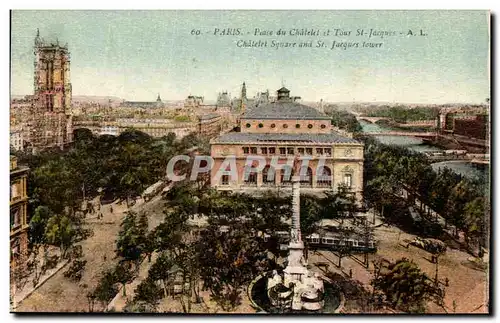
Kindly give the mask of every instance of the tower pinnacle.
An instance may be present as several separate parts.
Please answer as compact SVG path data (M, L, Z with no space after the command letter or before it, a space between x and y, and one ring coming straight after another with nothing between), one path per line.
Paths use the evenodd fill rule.
M244 99L246 99L246 86L245 82L243 82L241 94L241 98Z

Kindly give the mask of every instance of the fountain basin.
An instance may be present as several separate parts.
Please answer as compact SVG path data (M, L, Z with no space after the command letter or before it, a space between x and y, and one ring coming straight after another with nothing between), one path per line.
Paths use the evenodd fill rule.
M343 308L344 298L340 289L329 280L323 277L322 278L324 285L324 291L322 295L308 291L301 294L301 297L305 304L304 309L299 311L291 309L286 302L274 304L268 293L273 293L267 289L267 282L273 271L269 271L258 276L251 282L248 288L248 295L252 305L258 313L276 314L280 313L301 314L307 313L326 314L334 314L339 312ZM323 298L323 308L321 309L317 306L319 298ZM281 291L277 285L275 288Z

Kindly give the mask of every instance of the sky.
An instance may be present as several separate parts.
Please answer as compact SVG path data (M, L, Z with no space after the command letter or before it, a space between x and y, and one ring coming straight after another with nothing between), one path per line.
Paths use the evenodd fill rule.
M68 43L71 56L71 81L74 95L116 96L127 100L154 101L159 92L163 100L181 100L190 95L204 96L206 100L215 100L218 92L227 90L233 97L239 95L242 82L246 83L248 97L267 89L274 92L283 85L306 101L348 102L357 101L427 103L482 103L490 96L489 67L489 35L487 11L140 11L37 11L13 10L11 20L11 94L16 95L33 94L33 46L37 28L45 41ZM294 42L312 41L314 47L318 40L324 41L325 48L243 48L237 46L237 42L251 40ZM291 29L332 30L330 36L252 36L256 28L275 32L280 29L288 33ZM331 48L333 42L383 43L381 48ZM241 35L213 35L216 29L240 28ZM370 30L396 31L396 36L366 37ZM351 32L350 36L332 36L336 27ZM408 29L418 35L421 28L427 36L408 36ZM364 30L364 37L356 37L357 29ZM201 35L192 35L198 29Z

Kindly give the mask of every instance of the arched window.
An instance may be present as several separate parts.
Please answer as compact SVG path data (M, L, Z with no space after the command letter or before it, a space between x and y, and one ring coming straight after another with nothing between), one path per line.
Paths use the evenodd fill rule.
M318 169L317 176L317 186L320 187L331 187L332 185L332 176L331 170L329 167L325 166L323 167Z
M301 187L312 187L312 177L313 179L312 169L309 167L306 168L308 169L301 169L300 178Z
M353 169L349 166L347 166L343 168L342 173L342 184L346 186L349 189L351 189L353 185Z
M268 165L263 169L262 173L263 177L263 185L274 185L275 183L275 170Z
M292 185L293 170L291 166L287 165L283 165L280 171L281 184L285 186L289 186Z
M250 167L252 166L248 166L244 168L243 178L245 185L254 186L258 185L257 184L257 173L255 169L256 168Z

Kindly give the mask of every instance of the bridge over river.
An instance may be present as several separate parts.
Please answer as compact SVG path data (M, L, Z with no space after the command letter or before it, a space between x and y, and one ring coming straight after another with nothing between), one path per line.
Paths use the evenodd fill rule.
M435 137L439 134L435 132L416 132L396 131L383 131L379 132L365 132L366 135L377 136L398 136L413 137L428 138Z
M474 164L482 164L486 165L489 164L489 154L467 154L463 155L451 154L438 155L432 154L427 154L427 158L431 161L433 162L456 161L467 161Z
M433 137L426 133L421 138L413 136L416 132L407 132L400 130L391 129L391 128L361 120L360 123L362 127L364 135L372 136L377 136L382 143L390 145L404 146L413 151L424 153L433 153L442 152L444 156L445 150L433 144ZM436 170L445 167L452 169L454 171L470 178L487 178L489 174L488 166L489 160L475 156L464 159L459 159L456 157L445 156L447 157L436 157L433 161L432 167ZM449 137L457 139L461 141L473 141L477 144L482 145L489 145L486 141L475 140L467 138L462 138L457 135L453 136L449 135ZM393 134L398 131L398 135ZM444 135L437 135L441 137Z
M400 137L410 137L419 138L425 140L436 139L434 140L443 139L453 141L459 144L464 145L470 145L480 147L485 147L489 148L489 142L488 140L473 138L457 135L442 134L435 132L420 132L400 131L389 130L385 131L365 131L364 134L367 135L381 137L385 136Z

